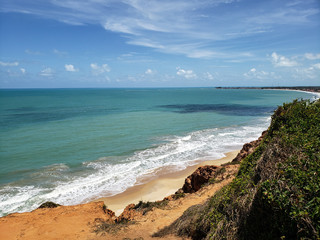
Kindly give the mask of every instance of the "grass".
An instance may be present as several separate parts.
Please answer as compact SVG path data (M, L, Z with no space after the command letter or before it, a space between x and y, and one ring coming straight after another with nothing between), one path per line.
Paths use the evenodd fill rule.
M117 223L108 221L103 220L105 219L96 218L94 222L94 229L93 231L94 233L103 235L106 233L112 234L116 234L121 230L125 229L126 228L130 225L135 223L134 221Z
M149 201L147 202L139 201L139 203L135 205L134 209L138 211L143 211L143 215L144 215L149 211L150 211L154 208L158 208L163 209L167 206L169 201L167 200L161 200L163 201L149 202Z

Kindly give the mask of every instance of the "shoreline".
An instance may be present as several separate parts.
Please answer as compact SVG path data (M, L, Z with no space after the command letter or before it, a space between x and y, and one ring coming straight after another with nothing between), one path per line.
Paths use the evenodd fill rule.
M320 92L311 91L301 90L296 89L298 90L292 89L261 89L264 90L272 90L287 91L292 91L306 93L313 95L316 99L319 99L320 97Z
M216 87L216 89L240 89L265 90L272 90L287 91L291 91L308 93L314 95L316 99L319 99L320 97L320 87L315 86L313 87Z
M166 197L174 193L183 186L185 179L195 171L198 167L206 165L220 165L232 161L241 150L236 150L231 152L225 153L225 157L219 159L213 160L208 160L204 161L192 166L188 166L186 169L174 172L167 172L166 168L161 168L156 177L149 178L149 182L147 179L143 179L140 183L129 188L123 192L113 196L99 198L90 202L96 202L103 201L107 208L115 212L117 216L121 214L125 207L132 203L136 204L140 201L156 201L161 200Z

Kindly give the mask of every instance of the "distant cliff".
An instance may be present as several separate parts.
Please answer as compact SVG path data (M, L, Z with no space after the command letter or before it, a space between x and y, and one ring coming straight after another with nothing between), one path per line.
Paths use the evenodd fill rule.
M289 104L285 104L277 109L273 115L271 124L263 139L253 153L241 160L240 169L235 179L211 198L203 205L197 205L190 208L178 219L174 223L158 232L155 236L164 236L168 234L176 234L180 236L187 236L193 239L319 239L320 235L320 101L313 102L307 101L295 101Z

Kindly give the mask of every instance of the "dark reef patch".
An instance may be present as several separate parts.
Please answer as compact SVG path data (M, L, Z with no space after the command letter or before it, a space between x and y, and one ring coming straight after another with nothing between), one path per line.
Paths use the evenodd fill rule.
M251 106L236 104L174 104L170 105L162 105L158 107L168 109L170 110L177 113L185 114L190 113L209 112L213 112L226 115L239 116L252 116L269 115L274 111L274 107L262 106Z

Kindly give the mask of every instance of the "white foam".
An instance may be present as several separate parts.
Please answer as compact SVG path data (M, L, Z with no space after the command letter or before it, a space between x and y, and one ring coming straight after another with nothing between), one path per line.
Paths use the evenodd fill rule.
M312 94L312 96L313 94L315 99L319 99L320 97L320 93L316 92L309 92Z
M286 89L280 89L278 90L287 91L285 90L290 91L292 91L306 93L310 94L314 96L315 100L320 98L320 93L318 92L313 92L301 90Z

